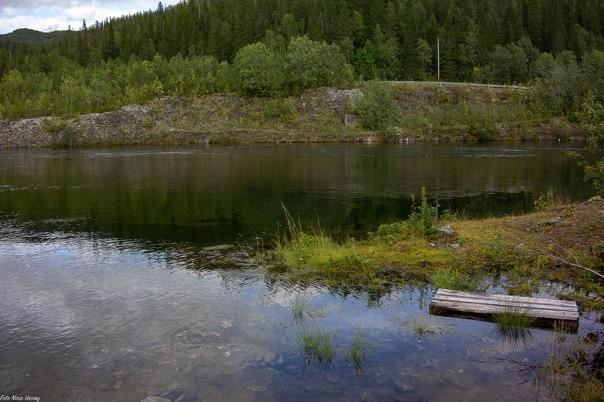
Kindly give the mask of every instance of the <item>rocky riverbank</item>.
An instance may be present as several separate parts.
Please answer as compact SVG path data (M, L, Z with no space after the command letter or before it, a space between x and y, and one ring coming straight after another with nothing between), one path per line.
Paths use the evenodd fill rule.
M135 145L191 145L257 143L330 142L388 142L445 141L564 141L581 139L580 130L564 119L543 117L530 109L530 91L499 88L453 87L400 84L394 86L394 93L400 112L400 120L397 126L385 132L376 132L363 129L354 108L355 101L363 94L360 89L320 88L306 91L301 96L277 99L240 97L232 94L215 94L197 98L165 97L157 99L146 105L130 105L117 110L74 117L44 117L14 121L0 120L0 148L12 148Z

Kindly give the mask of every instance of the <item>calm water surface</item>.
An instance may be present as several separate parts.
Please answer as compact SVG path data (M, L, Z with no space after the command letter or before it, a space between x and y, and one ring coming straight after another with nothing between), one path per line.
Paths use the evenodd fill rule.
M360 236L380 224L408 216L412 193L418 194L422 186L444 206L471 217L531 210L535 196L552 188L556 194L573 201L587 197L580 170L564 156L565 149L554 147L362 146L356 145L217 147L198 149L114 149L75 151L29 151L0 153L0 393L39 395L43 401L138 401L152 394L174 401L442 401L525 400L546 399L526 367L543 362L551 348L554 333L535 329L524 343L501 339L492 323L433 316L442 329L441 334L417 337L410 323L426 317L432 289L405 288L387 295L347 294L318 286L304 287L272 278L240 246L270 238L282 221L282 203L305 224L317 222L335 234ZM335 336L336 358L331 366L306 362L297 338L304 330L324 329ZM359 330L369 345L362 371L347 363L346 352ZM308 302L307 314L301 323L292 319L291 303L301 295ZM583 315L579 335L603 329L593 315Z

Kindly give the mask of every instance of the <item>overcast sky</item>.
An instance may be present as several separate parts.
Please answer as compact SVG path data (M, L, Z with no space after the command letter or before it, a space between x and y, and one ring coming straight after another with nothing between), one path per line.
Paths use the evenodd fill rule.
M0 33L7 33L19 28L29 28L44 31L62 30L66 29L71 25L72 29L79 29L82 24L82 19L86 20L88 25L92 25L96 20L101 21L108 17L123 15L156 8L159 0L45 0L0 0ZM164 6L178 3L178 0L162 0Z

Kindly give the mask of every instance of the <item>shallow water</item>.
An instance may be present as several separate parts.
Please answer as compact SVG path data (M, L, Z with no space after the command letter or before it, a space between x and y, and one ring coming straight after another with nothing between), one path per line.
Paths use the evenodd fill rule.
M535 328L523 343L500 338L493 323L444 317L431 317L441 327L439 334L419 336L413 331L413 321L426 319L432 289L407 288L379 297L364 293L347 294L317 286L304 287L271 277L240 246L274 234L282 215L281 202L305 223L317 221L334 233L361 234L383 223L407 216L412 192L417 194L422 186L444 205L474 216L530 210L535 195L553 187L556 194L572 200L588 196L578 169L564 157L564 149L544 147L370 146L345 145L315 146L294 145L194 149L119 149L76 151L31 151L0 154L0 385L0 394L38 395L45 401L137 401L154 394L175 401L293 401L312 400L421 401L546 400L527 367L543 363L551 349L555 333ZM331 365L307 361L298 340L303 330L321 329L334 335L336 356ZM346 352L359 330L369 347L361 371L347 361ZM604 329L593 314L582 315L578 336ZM308 305L303 321L292 318L292 300L303 297ZM225 244L235 247L210 247Z

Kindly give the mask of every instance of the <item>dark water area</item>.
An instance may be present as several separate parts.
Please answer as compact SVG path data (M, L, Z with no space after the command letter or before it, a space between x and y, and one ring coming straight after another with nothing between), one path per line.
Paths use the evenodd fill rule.
M64 151L18 151L0 155L0 394L38 395L42 401L139 401L152 394L173 401L487 401L549 400L549 396L535 384L531 368L544 362L551 352L556 333L534 328L522 343L502 338L493 323L427 315L434 289L409 287L378 297L361 292L350 294L316 285L307 286L276 280L240 246L260 237L269 239L283 222L282 204L305 224L317 222L332 233L360 235L384 223L407 217L413 198L425 187L429 197L464 215L474 217L531 211L535 197L551 189L561 199L580 200L590 196L579 168L564 156L566 148L546 146L427 146L289 145L184 149L115 149ZM302 333L319 329L334 336L335 358L331 364L306 361L299 339ZM359 369L345 357L359 330L367 344L367 357ZM570 340L604 329L594 314L582 313L578 335L566 335ZM291 304L302 298L307 305L303 320L294 320ZM426 320L440 329L434 334L420 335L414 328ZM543 295L556 293L553 285L544 284ZM235 247L211 247L227 243Z
M438 199L442 206L472 217L524 212L532 209L534 197L553 189L557 196L571 200L584 199L588 193L579 167L566 156L563 148L514 146L508 147L322 145L279 145L242 147L213 147L202 149L119 149L75 151L29 151L0 154L0 213L34 226L33 230L62 230L103 235L111 238L156 241L181 241L209 245L275 233L284 216L281 204L305 224L319 224L331 231L347 233L362 232L374 229L380 224L406 218L411 210L413 194L418 198L424 186L430 199Z

